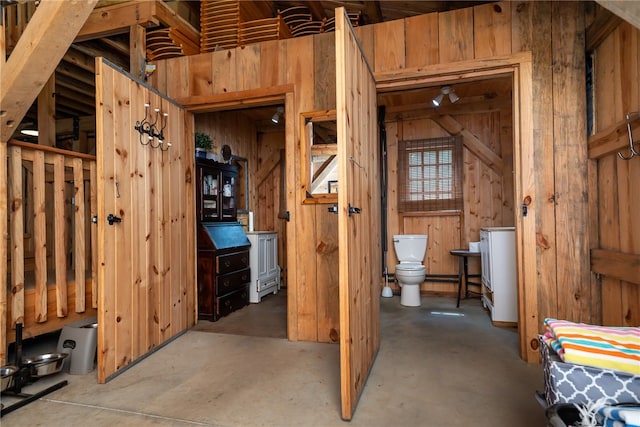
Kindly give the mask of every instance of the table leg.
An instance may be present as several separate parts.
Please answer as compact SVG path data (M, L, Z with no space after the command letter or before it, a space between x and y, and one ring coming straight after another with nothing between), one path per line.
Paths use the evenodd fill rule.
M465 299L469 297L468 292L469 294L468 287L469 282L468 279L468 258L465 256L461 257L464 259L464 271L465 291Z
M464 261L466 258L462 256L459 256L458 282L458 286L457 301L456 307L459 307L461 295L462 281L462 276L464 269Z

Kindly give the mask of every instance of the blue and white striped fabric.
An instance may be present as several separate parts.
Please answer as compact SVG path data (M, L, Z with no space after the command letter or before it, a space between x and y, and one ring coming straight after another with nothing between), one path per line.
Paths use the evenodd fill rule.
M640 427L640 406L604 406L598 410L598 414L603 417L603 427Z

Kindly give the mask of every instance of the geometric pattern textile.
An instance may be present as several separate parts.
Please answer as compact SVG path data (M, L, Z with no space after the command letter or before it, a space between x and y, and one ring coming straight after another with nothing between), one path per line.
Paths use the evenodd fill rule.
M640 404L640 376L613 370L562 362L558 355L543 341L541 336L540 343L544 372L545 399L548 406L561 403L589 404L606 397L606 404L612 405L619 404Z

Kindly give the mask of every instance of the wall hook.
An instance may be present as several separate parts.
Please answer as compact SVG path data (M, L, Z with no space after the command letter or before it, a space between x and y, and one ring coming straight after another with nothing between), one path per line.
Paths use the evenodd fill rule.
M640 112L636 112L632 113L628 112L626 116L627 127L629 140L629 156L624 156L621 152L617 152L619 157L624 160L629 160L634 157L640 156L640 152L635 149L635 143L633 139L631 126L632 116L634 120L640 116Z

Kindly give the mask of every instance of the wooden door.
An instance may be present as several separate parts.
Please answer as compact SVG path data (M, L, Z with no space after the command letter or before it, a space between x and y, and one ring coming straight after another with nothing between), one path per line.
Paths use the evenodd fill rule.
M96 134L97 180L98 332L98 381L103 384L124 368L194 324L195 318L195 213L193 174L195 160L193 143L185 143L192 125L186 122L182 108L141 83L134 80L99 58L96 62ZM163 127L164 142L158 146L158 137L149 142L147 134L141 135L134 127L145 120L156 124L158 132ZM109 222L109 215L118 218Z
M336 76L339 177L338 189L339 271L341 388L342 419L350 420L378 350L380 342L379 317L379 303L382 273L381 258L381 212L379 158L376 112L376 88L373 74L362 52L344 9L336 9Z

